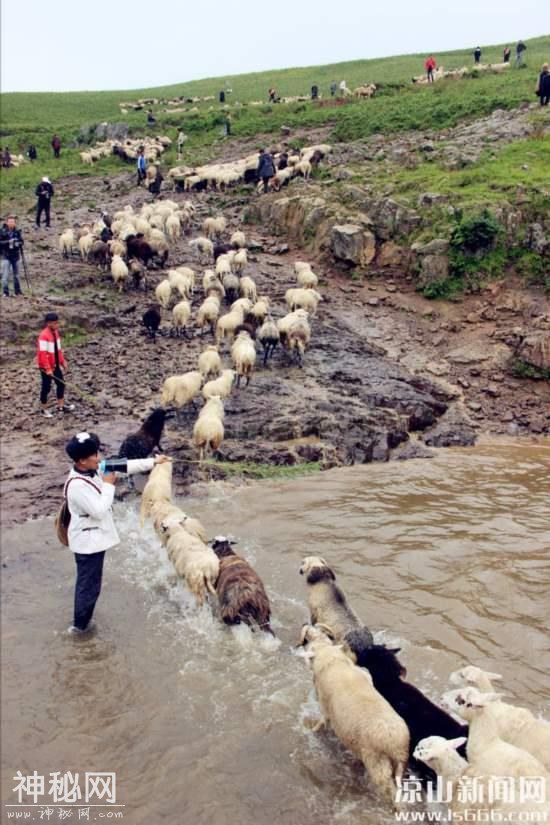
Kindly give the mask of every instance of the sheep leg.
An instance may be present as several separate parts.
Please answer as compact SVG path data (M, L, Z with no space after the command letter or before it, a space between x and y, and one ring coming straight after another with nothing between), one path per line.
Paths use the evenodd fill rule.
M239 373L236 378L236 387L239 388L240 384L240 379L241 377Z

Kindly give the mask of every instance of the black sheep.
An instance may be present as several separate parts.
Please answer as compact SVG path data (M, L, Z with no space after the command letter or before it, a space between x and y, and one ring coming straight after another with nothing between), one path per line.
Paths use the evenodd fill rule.
M353 639L347 640L356 657L358 666L366 668L372 677L375 688L390 704L408 725L410 733L410 765L425 780L436 781L436 774L424 764L412 758L412 754L419 741L428 736L437 735L449 739L468 736L468 726L459 723L444 710L434 703L413 685L403 680L406 675L406 669L398 660L396 654L400 649L390 649L382 645L372 645L368 646L354 645ZM465 745L458 750L465 757Z
M142 321L154 343L156 339L156 334L159 328L161 321L161 312L155 307L151 307L142 315Z
M214 261L217 261L217 258L223 254L226 254L234 249L233 245L229 244L215 244L213 250Z
M121 445L117 457L132 459L140 459L149 457L155 448L161 449L160 442L168 412L161 408L157 408L147 417L140 428L135 432L130 434L126 437Z
M128 258L134 257L142 261L146 267L155 255L154 251L141 234L136 235L130 235L126 238L127 250L127 254Z

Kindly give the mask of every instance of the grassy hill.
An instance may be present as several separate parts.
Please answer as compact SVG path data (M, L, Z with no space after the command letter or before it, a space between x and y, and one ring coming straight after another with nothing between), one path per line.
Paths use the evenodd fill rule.
M101 160L94 169L83 168L76 148L67 148L75 140L82 126L93 126L104 121L126 121L134 135L145 134L145 112L120 113L119 102L136 100L141 97L216 96L214 104L199 103L199 111L176 114L157 112L156 132L174 136L181 125L191 138L186 147L186 162L201 162L219 152L224 111L217 101L218 90L227 87L233 90L228 97L233 119L233 132L236 137L279 135L281 125L286 124L293 128L327 126L332 140L357 140L378 132L388 134L411 129L440 128L454 125L462 119L487 113L497 108L511 108L524 101L534 101L535 82L542 63L550 58L550 35L527 40L526 66L517 71L513 66L504 74L483 74L460 80L440 81L431 88L411 85L411 76L422 73L425 55L420 54L206 79L164 87L126 91L62 93L14 93L2 95L1 142L14 153L24 151L30 141L38 146L39 160L16 169L2 170L0 192L8 204L31 189L42 174L49 174L53 180L67 174L104 174L121 167L116 159ZM376 98L339 107L321 107L314 102L255 106L246 105L255 100L265 100L269 86L274 86L280 95L308 94L312 83L317 83L324 97L328 97L330 83L345 79L350 88L365 82L375 82L379 87ZM438 64L450 69L473 64L472 53L469 49L435 54ZM64 143L62 158L54 164L49 141L56 130ZM483 62L500 62L504 44L483 47ZM172 150L166 157L166 163L173 164L176 153Z

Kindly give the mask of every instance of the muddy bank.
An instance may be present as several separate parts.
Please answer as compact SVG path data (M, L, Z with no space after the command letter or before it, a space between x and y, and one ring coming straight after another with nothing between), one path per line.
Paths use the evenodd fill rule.
M321 467L429 455L433 447L472 444L479 430L545 433L544 405L549 395L541 382L520 382L502 374L487 356L486 343L495 333L485 323L466 327L460 315L468 310L467 301L459 306L428 303L417 295L408 279L370 280L356 285L344 274L324 263L318 266L324 300L312 325L312 341L300 370L280 350L265 370L259 357L250 387L233 392L226 405L226 437L216 458L229 462L289 465L317 461ZM152 301L152 289L165 275L153 269L148 276L149 291L117 294L110 278L75 257L64 261L57 249L57 236L64 227L93 220L101 207L113 212L130 202L136 208L151 196L133 187L133 175L126 173L105 181L68 179L59 184L52 230L37 231L27 217L21 220L35 296L2 301L2 372L4 460L3 490L10 498L3 518L11 522L53 511L66 470L62 448L70 433L85 428L98 430L108 453L115 453L122 439L159 400L162 382L166 376L195 368L197 356L211 338L194 333L191 340L169 337L170 313L164 312L162 334L153 345L144 335L140 317ZM284 314L285 289L295 285L293 261L305 257L302 249L290 246L271 234L269 226L242 226L242 210L250 198L209 193L190 195L198 210L192 235L196 235L204 216L219 210L228 218L230 229L243 228L256 245L246 272L257 281L259 293L270 295L276 318ZM66 375L77 411L64 419L43 420L38 414L38 378L34 360L34 344L45 310L58 309L70 371ZM214 466L198 467L191 437L196 411L190 406L169 423L162 447L179 459L177 485L180 492L193 482L223 476L224 470ZM173 245L168 265L189 265L201 271L188 246L189 235ZM441 350L459 349L465 339L471 353L440 363ZM193 301L194 313L202 299L197 288ZM505 315L507 324L514 321L513 307ZM471 356L473 336L479 356ZM230 363L226 347L223 361Z

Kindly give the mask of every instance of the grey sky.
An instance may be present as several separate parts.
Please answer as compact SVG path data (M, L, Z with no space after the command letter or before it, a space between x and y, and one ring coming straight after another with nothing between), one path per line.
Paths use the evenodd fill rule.
M542 0L452 0L397 0L373 3L364 0L281 0L269 4L247 0L166 0L157 3L141 0L126 3L115 0L91 0L85 3L74 0L2 0L1 43L2 91L55 91L145 88L205 77L230 75L275 68L311 65L413 52L439 51L515 40L543 34Z

